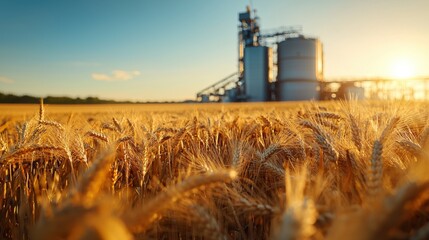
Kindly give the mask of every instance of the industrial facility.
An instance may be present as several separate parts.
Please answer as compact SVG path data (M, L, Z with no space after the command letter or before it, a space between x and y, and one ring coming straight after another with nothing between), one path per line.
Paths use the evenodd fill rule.
M285 27L267 32L261 31L258 15L248 7L246 11L238 14L239 25L238 30L238 67L237 71L198 92L197 97L197 102L250 102L283 101L328 100L353 98L358 100L367 99L429 99L429 78L419 78L407 79L407 82L399 82L393 79L382 78L362 79L342 79L330 80L324 78L324 61L323 44L318 38L305 36L302 32L301 27ZM415 85L421 86L416 90Z

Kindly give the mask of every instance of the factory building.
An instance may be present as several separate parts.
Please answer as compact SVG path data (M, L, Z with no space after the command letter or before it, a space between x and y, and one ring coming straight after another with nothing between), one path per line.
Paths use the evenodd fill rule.
M310 100L315 100L319 99L319 81L323 81L323 48L321 42L317 39L303 36L299 27L294 27L286 29L282 29L265 34L261 33L259 23L259 18L248 7L245 12L239 13L238 42L238 72L228 79L224 79L201 91L197 95L198 100L202 102L218 101L225 102L245 101L250 102L281 101ZM267 44L272 39L276 42Z
M284 101L326 100L341 99L349 99L384 98L388 99L392 95L381 86L396 85L397 80L387 79L355 79L350 81L346 79L329 81L324 78L324 59L323 44L319 39L303 35L300 27L281 28L267 32L262 32L255 12L248 7L245 12L239 13L238 18L239 23L238 30L238 71L231 74L197 93L197 101L202 102L251 102ZM429 78L412 79L418 84L425 86L423 94L427 100L429 93ZM405 91L403 86L400 86L404 96L416 94L412 91ZM399 90L396 88L392 88L394 92Z
M307 38L302 35L299 29L293 28L281 31L275 31L268 34L261 33L258 18L257 16L252 16L251 10L247 8L247 11L239 14L239 20L240 24L239 29L239 77L244 87L241 98L248 102L281 101L314 100L318 100L320 88L319 81L323 81L323 48L321 43L318 39L312 38ZM274 37L276 41L270 45L263 45ZM275 60L276 69L273 67L274 63L273 55L278 57ZM241 91L236 91L237 95ZM276 74L276 78L272 77Z
M321 43L318 39L308 38L302 36L294 38L288 38L278 44L277 51L278 61L277 59L278 70L276 86L277 94L277 100L282 101L313 100L318 100L320 88L319 81L323 81L323 52Z
M251 102L261 102L270 100L270 77L272 69L272 49L268 47L264 46L253 46L251 47L246 47L244 51L244 81L246 101Z

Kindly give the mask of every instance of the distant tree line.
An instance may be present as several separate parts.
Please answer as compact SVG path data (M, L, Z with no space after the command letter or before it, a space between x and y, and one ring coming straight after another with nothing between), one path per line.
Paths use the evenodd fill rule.
M183 102L168 101L153 101L141 102L123 101L107 100L99 99L98 97L74 98L67 97L61 96L58 97L54 96L50 96L43 98L45 104L116 104L147 103L152 103L156 104L167 103L182 103ZM15 103L30 104L34 103L36 104L40 102L40 97L38 97L27 95L22 95L22 96L11 94L6 94L0 93L0 103ZM193 103L193 100L182 101L185 103Z
M100 99L97 97L78 98L62 97L64 96L57 97L53 96L49 96L44 99L44 103L49 104L104 104L127 103L135 103L130 101L122 101L106 100ZM0 93L0 103L25 103L29 104L34 103L40 103L40 97L25 95L20 96L12 94L6 94Z

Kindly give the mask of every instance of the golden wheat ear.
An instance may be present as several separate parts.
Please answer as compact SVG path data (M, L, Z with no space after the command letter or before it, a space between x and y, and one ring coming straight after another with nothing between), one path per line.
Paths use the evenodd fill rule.
M383 182L383 161L382 157L384 144L387 140L388 136L393 132L399 121L399 117L394 117L389 120L387 125L382 132L379 139L375 140L373 146L368 177L367 176L368 181L367 185L368 189L368 195L371 197L369 198L374 200L375 197L381 193L383 185L382 180Z
M97 196L101 189L103 184L108 176L111 163L115 160L115 153L112 149L108 149L95 160L89 168L78 181L75 191L70 194L69 199L72 202L78 202L84 205L90 205Z
M81 236L86 236L86 231L94 231L95 233L103 235L108 234L109 229L103 228L94 221L95 218L101 219L105 218L115 229L126 239L131 239L130 235L120 220L113 216L112 212L107 209L106 204L96 204L95 199L100 191L108 173L111 164L115 158L114 151L110 150L104 153L95 160L89 168L78 181L76 188L61 204L55 211L52 217L39 222L35 227L33 235L34 239L58 239L70 237L72 240L74 235ZM100 238L104 240L109 238Z
M392 237L395 233L393 230L401 224L408 220L407 218L412 215L413 211L419 211L416 203L420 201L428 199L427 192L429 188L429 181L420 183L416 182L409 182L397 188L394 194L389 196L382 196L376 199L372 204L335 220L331 228L329 229L327 239L351 239L355 240L368 239L397 239Z
M349 114L350 128L352 139L352 140L356 147L359 151L362 149L362 143L361 132L359 126L359 125L355 117L351 114Z
M367 179L367 187L368 195L371 197L369 198L375 200L375 197L381 193L382 187L383 167L382 158L383 148L383 144L380 140L376 140L373 145L373 148L371 158L369 171Z
M41 240L48 239L101 239L105 240L114 239L125 239L123 240L133 239L133 237L124 224L113 212L112 207L112 202L108 199L104 199L91 206L85 206L73 204L69 204L55 210L54 215L39 221L33 228L31 234L31 239Z
M189 177L180 183L167 189L166 191L159 194L154 198L138 209L134 209L124 216L124 222L132 232L140 232L144 231L155 218L157 214L160 214L164 210L169 207L170 204L176 201L187 193L199 188L218 183L224 183L232 181L237 178L237 173L233 170L222 170L217 172Z
M305 195L305 189L308 179L306 166L304 166L295 177L293 182L291 174L288 168L286 169L285 184L286 197L285 210L278 220L273 225L271 239L275 240L292 239L311 239L316 232L316 229L314 225L316 222L318 213L317 212L315 203L312 199Z

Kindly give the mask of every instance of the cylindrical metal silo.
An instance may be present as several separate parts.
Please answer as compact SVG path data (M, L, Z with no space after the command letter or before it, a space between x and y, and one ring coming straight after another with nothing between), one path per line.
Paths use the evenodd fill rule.
M223 97L222 98L222 102L235 102L237 99L237 92L238 92L237 88L233 88L225 90L225 93Z
M206 94L202 94L204 95L201 95L201 102L205 103L210 102L210 96Z
M321 42L317 39L298 37L296 38L289 38L279 43L277 49L278 61L277 92L278 100L283 101L314 100L319 99L319 81L323 79L323 51Z
M256 46L254 47L246 47L244 51L244 82L245 88L246 100L250 102L255 102L266 101L270 100L270 96L269 81L271 80L272 72L272 49L268 47L262 46Z

